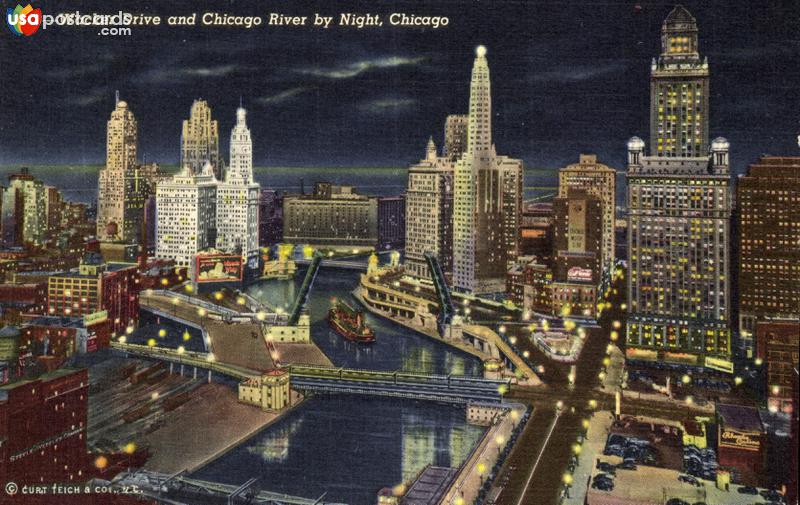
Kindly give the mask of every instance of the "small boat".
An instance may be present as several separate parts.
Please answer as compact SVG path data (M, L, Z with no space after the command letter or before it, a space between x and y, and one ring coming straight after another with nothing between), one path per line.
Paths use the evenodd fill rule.
M349 341L360 343L371 343L375 341L375 336L371 328L366 325L364 320L363 313L354 309L344 302L340 301L334 301L333 306L329 309L328 316L328 321L332 328L344 338Z

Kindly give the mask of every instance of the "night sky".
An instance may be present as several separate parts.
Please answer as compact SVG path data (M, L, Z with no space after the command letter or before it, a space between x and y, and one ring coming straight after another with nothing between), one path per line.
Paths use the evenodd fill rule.
M471 65L476 44L486 44L492 79L495 141L499 153L522 158L530 168L555 168L577 160L579 152L594 152L618 170L624 167L626 140L634 134L648 140L649 61L660 53L660 26L674 4L660 1L566 1L306 2L297 0L278 2L102 2L34 2L46 13L75 10L109 13L122 9L168 16L210 11L267 16L271 12L313 16L314 12L338 17L339 12L404 13L449 16L450 26L434 30L383 27L379 29L288 27L232 28L194 27L134 27L131 37L99 37L96 28L49 27L30 37L14 37L5 25L0 32L0 164L104 163L106 124L117 88L139 120L139 153L149 160L170 164L178 162L181 123L195 98L207 98L220 125L221 147L227 159L227 144L241 95L248 112L256 165L323 166L404 166L421 158L430 133L440 143L445 115L467 111ZM696 1L683 2L699 22L701 55L708 57L711 70L711 138L722 135L730 140L732 164L739 173L761 153L798 155L797 136L800 131L800 1Z

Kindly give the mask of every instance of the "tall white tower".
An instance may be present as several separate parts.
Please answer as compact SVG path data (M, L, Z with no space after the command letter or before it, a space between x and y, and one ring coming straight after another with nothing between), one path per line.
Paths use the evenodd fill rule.
M250 132L246 123L246 117L247 113L244 108L238 107L236 115L237 121L231 133L230 146L230 164L225 176L225 182L233 184L249 184L253 182L252 161L252 142Z
M260 186L253 181L252 140L246 121L246 109L239 107L236 113L237 121L231 133L230 152L230 165L226 171L224 181L219 184L217 194L217 231L216 248L227 252L241 254L246 272L258 271L258 246L259 242L258 205Z
M522 161L497 155L492 141L490 76L485 46L477 46L471 77L466 151L456 163L453 223L453 287L460 291L476 294L498 293L504 291L507 262L515 256L517 248L516 232L522 187Z

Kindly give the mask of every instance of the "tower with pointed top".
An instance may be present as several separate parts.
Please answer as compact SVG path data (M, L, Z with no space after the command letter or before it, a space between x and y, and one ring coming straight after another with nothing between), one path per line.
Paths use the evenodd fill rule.
M105 167L100 171L98 181L98 197L97 236L100 241L107 242L137 243L141 236L145 201L153 192L153 185L157 170L152 173L137 163L137 121L127 102L121 101L117 92L115 98L115 107L107 124L107 158Z
M247 111L242 107L238 107L236 114L237 121L231 133L229 166L224 177L225 182L244 184L249 184L253 182L252 159L252 142L249 130L246 123L246 119Z
M195 100L192 105L189 119L183 121L181 141L181 168L187 167L194 173L199 174L207 162L211 163L217 180L222 180L223 170L219 153L219 137L218 122L212 119L212 112L206 100Z
M453 270L452 283L455 290L475 294L499 293L505 290L505 276L508 262L517 255L517 230L522 192L522 161L497 155L492 140L491 96L489 66L486 57L486 47L478 46L471 76L466 150L455 164L454 173L455 186L453 220Z
M702 366L733 372L730 322L731 272L730 227L732 203L727 140L719 138L708 145L708 67L699 57L697 50L697 26L693 17L680 5L669 13L662 27L662 54L654 64L651 82L651 156L645 155L645 143L635 136L628 143L627 197L628 217L628 309L626 354L629 360L664 362L689 366Z
M658 59L654 59L651 68L650 146L652 155L668 157L690 157L707 155L709 147L708 113L709 109L709 70L707 60L701 60L698 50L698 30L696 20L683 6L677 5L664 20L661 31L662 51Z
M260 187L253 179L252 139L246 123L246 110L240 106L236 113L236 123L231 133L229 165L226 170L224 179L217 187L217 225L216 248L223 251L241 254L246 270L252 272L258 270L258 249L259 245L258 206Z

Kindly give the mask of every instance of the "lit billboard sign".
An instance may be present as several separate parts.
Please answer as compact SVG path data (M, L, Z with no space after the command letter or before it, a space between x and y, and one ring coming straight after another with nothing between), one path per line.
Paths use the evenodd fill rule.
M592 282L592 271L589 269L578 267L573 267L568 270L567 276L569 282Z
M242 263L242 258L237 255L200 255L196 257L195 274L196 282L200 283L221 282L234 282L241 281L243 272Z
M724 447L753 451L759 451L761 446L761 441L759 435L732 429L724 428L720 431L719 442L719 446Z

